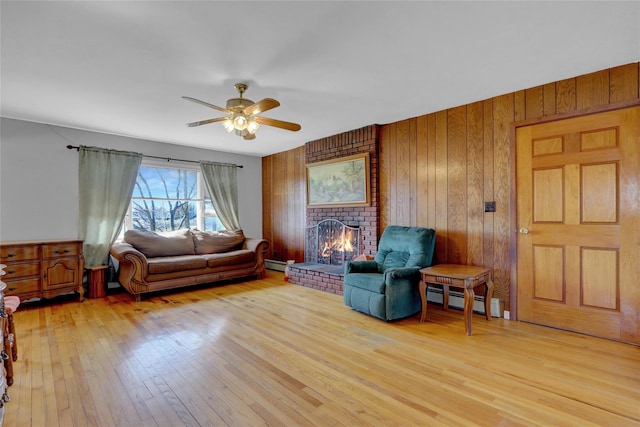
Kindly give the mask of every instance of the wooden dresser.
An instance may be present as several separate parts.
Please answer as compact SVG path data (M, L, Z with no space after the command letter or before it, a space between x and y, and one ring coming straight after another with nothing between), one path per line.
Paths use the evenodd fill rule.
M18 296L23 300L36 297L41 298L50 298L64 293L77 292L80 301L83 297L83 285L84 259L82 253L83 240L49 240L47 241L17 241L0 243L0 263L7 265L3 279L7 286L5 294Z

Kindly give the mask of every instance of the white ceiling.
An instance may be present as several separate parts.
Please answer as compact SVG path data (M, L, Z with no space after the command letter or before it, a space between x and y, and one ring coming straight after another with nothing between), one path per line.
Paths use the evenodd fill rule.
M389 1L385 2L161 1L1 1L1 116L183 145L258 156L272 154L300 146L309 141L369 125L388 123L595 71L640 60L640 2L583 1L555 2L407 2ZM281 106L262 115L302 124L302 131L294 132L262 126L253 142L225 132L219 122L190 129L184 123L220 116L220 112L180 99L185 94L224 107L227 98L235 97L235 82L247 82L250 86L245 96L256 101L269 96L280 101Z

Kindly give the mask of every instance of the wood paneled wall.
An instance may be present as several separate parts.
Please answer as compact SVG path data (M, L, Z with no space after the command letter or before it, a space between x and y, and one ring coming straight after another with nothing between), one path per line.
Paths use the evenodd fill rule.
M567 113L576 113L599 107L640 99L640 75L638 62L528 89L386 125L380 126L380 230L390 224L427 226L436 229L438 239L436 247L438 262L461 262L492 267L495 271L496 297L504 298L508 309L512 258L510 240L515 225L511 223L513 192L513 165L514 143L512 139L514 122L530 120ZM263 158L264 233L278 254L301 254L303 250L305 196L304 171L304 147ZM483 201L496 201L496 213L484 213Z
M391 224L428 227L436 229L436 262L441 263L457 263L489 266L495 269L496 295L503 298L508 295L509 271L509 239L511 171L510 129L514 118L514 95L505 95L491 100L483 101L383 126L380 141L380 160L381 230ZM484 201L496 201L496 213L484 213Z
M271 243L266 258L280 261L293 260L304 262L304 244L306 200L306 191L305 146L262 158L263 236Z

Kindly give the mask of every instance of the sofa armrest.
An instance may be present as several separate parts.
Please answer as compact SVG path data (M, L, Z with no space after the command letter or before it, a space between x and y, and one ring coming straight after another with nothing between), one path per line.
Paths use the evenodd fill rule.
M122 285L127 286L133 281L139 283L144 283L148 268L147 258L143 253L137 250L130 244L123 242L118 242L111 245L110 254L119 262L118 279Z
M258 278L263 278L265 275L265 260L268 248L269 248L269 243L267 240L260 238L254 238L246 237L243 245L243 249L250 250L255 253L256 265L256 271Z
M145 259L146 263L146 256L132 246L131 244L119 241L113 244L110 249L110 254L119 261L125 258L126 253L131 253L135 256L137 256Z
M375 261L371 260L365 261L348 261L345 265L345 274L362 273L378 273L378 265Z
M257 253L266 253L269 246L268 240L258 238L254 238L246 237L242 248L245 249L250 250Z

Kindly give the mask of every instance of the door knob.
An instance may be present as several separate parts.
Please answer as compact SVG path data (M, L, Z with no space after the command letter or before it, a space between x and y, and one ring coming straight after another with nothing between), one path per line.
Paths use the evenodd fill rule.
M520 234L529 234L529 230L526 228L520 228L519 231Z

